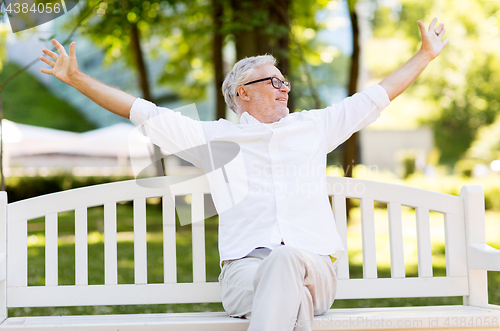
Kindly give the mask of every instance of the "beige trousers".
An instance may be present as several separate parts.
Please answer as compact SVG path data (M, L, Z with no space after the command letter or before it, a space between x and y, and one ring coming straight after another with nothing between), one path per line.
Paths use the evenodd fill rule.
M336 264L332 262L329 256L322 256L284 245L276 248L272 251L266 248L257 249L242 259L232 260L225 263L219 277L221 287L222 301L225 310L231 317L244 317L250 319L249 331L301 331L312 330L313 316L325 313L331 306L335 298L337 283L337 279L335 270Z

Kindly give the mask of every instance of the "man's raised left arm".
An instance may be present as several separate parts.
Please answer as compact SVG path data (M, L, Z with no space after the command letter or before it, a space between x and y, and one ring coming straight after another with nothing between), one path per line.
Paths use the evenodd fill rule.
M437 18L434 18L431 23L428 29L426 30L425 26L420 20L418 23L420 29L422 41L422 45L420 49L413 57L400 67L390 74L379 83L386 91L391 101L404 91L411 85L430 62L440 54L443 49L449 42L449 40L441 41L443 35L445 31L444 25L440 24L436 29Z

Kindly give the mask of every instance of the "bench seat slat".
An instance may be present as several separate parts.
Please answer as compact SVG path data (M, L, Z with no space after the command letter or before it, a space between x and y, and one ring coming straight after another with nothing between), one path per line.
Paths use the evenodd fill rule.
M85 330L90 326L102 331L118 329L122 331L149 330L176 331L198 330L203 331L246 331L250 320L230 318L223 312L203 312L201 313L191 313L139 314L74 316L22 317L11 317L0 326L0 330L16 330L21 329L27 331L50 330L56 328L60 331ZM384 329L397 330L409 327L415 330L423 330L448 329L454 318L464 318L468 322L473 321L474 323L488 320L490 324L494 318L500 319L500 310L465 306L440 306L438 315L434 307L425 306L420 307L361 308L353 309L331 309L323 315L314 317L312 330L353 330L382 329L379 325L391 326ZM481 330L497 330L498 327L482 328Z

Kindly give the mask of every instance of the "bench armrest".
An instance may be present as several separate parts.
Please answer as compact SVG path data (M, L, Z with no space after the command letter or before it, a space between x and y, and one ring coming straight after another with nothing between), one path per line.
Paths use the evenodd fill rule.
M468 244L468 259L469 269L474 269L496 271L500 271L500 250L494 248L485 243L478 243L474 244Z

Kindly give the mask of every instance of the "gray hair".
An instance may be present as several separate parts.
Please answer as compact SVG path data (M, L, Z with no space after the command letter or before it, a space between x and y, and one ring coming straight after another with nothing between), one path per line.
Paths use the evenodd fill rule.
M244 58L236 63L231 71L226 76L222 85L222 90L226 103L232 111L239 115L240 106L236 95L238 87L248 82L254 71L254 69L260 66L270 64L275 66L277 64L277 60L271 55L266 54L258 56Z

